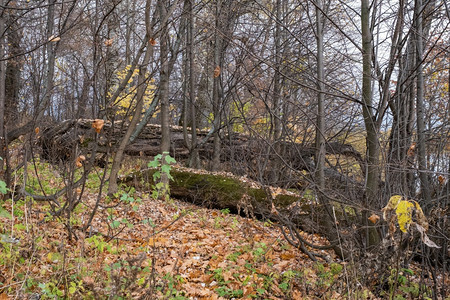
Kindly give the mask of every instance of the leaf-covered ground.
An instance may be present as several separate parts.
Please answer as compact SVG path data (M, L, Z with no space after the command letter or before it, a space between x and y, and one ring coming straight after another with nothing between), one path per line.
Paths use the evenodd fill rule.
M244 218L223 211L205 209L184 202L151 200L148 196L135 194L108 203L108 208L101 206L93 221L91 229L86 232L81 231L82 224L86 222L95 203L96 195L87 195L84 202L71 218L71 225L76 236L69 240L64 218L56 218L43 214L49 207L41 203L26 205L23 201L15 202L7 201L2 207L12 215L2 215L1 294L3 298L28 298L39 295L43 298L63 297L96 299L111 296L124 299L136 298L215 299L233 298L304 299L320 297L339 298L342 287L337 279L343 275L343 266L338 264L315 263L285 242L279 229L271 223ZM305 234L305 237L316 243L327 243L319 237Z
M98 197L99 179L102 175L100 171L90 175L80 203L71 214L58 217L52 216L49 203L16 198L0 202L0 299L219 299L382 299L391 297L397 299L415 299L417 295L431 295L431 275L427 282L419 281L420 270L416 267L398 270L393 267L391 274L384 277L382 291L378 281L370 288L360 284L363 280L358 269L350 264L340 262L331 251L321 253L335 263L312 262L308 257L285 241L279 227L269 221L261 221L230 214L228 210L213 210L174 200L167 201L155 200L148 194L143 194L129 189L119 193L117 199ZM27 190L37 193L43 189L48 196L63 187L63 180L53 169L36 161L41 180L33 177L35 173L32 168L28 168ZM326 245L327 241L319 236L301 233L305 239L317 245ZM82 230L89 221L98 200L99 205L89 229ZM446 278L438 278L441 286L449 282L447 273ZM61 205L66 201L63 197L59 201ZM373 296L376 289L380 298Z

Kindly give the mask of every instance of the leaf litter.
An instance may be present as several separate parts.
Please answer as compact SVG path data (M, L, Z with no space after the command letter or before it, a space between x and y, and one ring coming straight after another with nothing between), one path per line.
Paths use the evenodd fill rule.
M131 257L146 256L141 266L152 268L159 281L155 286L164 285L164 278L177 278L173 288L187 299L263 298L274 299L293 298L304 299L308 283L312 286L316 278L314 264L302 253L285 242L279 229L272 224L231 214L226 210L205 209L192 204L174 200L167 202L153 199L136 193L135 197L140 196L144 199L138 206L138 210L133 210L131 205L121 203L113 208L99 208L90 228L83 233L81 229L87 220L97 197L93 194L85 194L83 206L72 229L76 236L70 242L62 221L43 214L44 208L42 203L33 204L33 212L25 218L1 219L3 224L21 229L12 234L18 242L17 256L18 262L0 266L3 288L0 294L16 295L40 291L31 282L49 282L58 276L79 276L83 291L92 290L100 297L108 295L107 279L111 280L111 271L108 266L119 265ZM133 292L133 298L138 298L145 293L145 286L137 286ZM303 233L305 238L326 244L326 240L318 236ZM118 228L111 229L111 219L122 221ZM3 207L9 211L13 209L10 202ZM163 297L164 289L160 289L157 298ZM292 273L291 278L284 276L286 272ZM124 270L120 270L123 276L128 276ZM300 275L306 276L300 281ZM31 287L26 289L25 283Z
M343 272L333 272L333 265L326 262L313 262L303 253L286 242L279 228L274 224L231 214L226 210L207 209L177 200L165 201L151 199L148 195L136 192L132 197L143 200L138 204L120 203L100 208L88 230L82 231L98 195L86 193L81 208L74 217L72 230L75 235L69 240L67 231L61 219L51 217L41 212L46 210L43 203L35 203L31 212L23 205L24 214L20 217L0 218L4 229L12 226L16 230L10 233L10 238L14 238L16 250L14 261L0 265L0 295L6 299L17 297L27 299L31 293L43 293L43 287L54 281L64 290L63 278L77 280L79 284L71 298L103 299L119 289L117 282L126 282L125 298L144 299L151 286L156 293L151 295L155 299L336 299L345 298L346 287ZM327 240L318 235L301 232L302 237L313 244L328 245ZM2 206L10 213L13 209L11 202L7 202ZM119 220L119 226L112 229L112 220ZM327 255L337 261L333 252L328 250ZM373 295L367 299L377 299Z

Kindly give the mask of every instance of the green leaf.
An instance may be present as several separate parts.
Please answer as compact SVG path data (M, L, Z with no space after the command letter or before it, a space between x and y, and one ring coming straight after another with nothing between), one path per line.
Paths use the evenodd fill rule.
M0 217L7 218L7 219L11 219L11 214L6 210L2 207L0 207Z
M148 164L148 167L151 168L157 168L159 164L160 163L156 160L152 160L154 161L150 161Z
M5 182L1 180L0 181L0 193L2 194L6 194L9 189L7 187Z
M168 164L175 163L176 163L176 160L169 155L167 155L166 157L165 155L165 160Z
M160 190L165 187L165 184L162 182L158 182L160 183L157 183L155 187L156 187L156 189Z
M72 286L69 288L69 293L72 294L74 294L76 291L76 287Z
M118 228L120 225L120 221L116 220L112 222L111 225L112 228Z
M171 169L171 166L169 165L165 165L161 166L161 171L167 174L169 174Z

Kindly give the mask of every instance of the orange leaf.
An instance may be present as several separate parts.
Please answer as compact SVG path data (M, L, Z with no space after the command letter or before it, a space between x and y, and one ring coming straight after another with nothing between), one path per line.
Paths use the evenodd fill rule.
M216 68L214 70L214 78L216 78L220 76L221 70L220 66L216 66Z
M378 215L374 214L373 214L367 219L370 221L372 222L370 223L376 224L380 218Z
M11 298L6 294L5 293L1 293L0 296L0 300L7 300Z
M416 144L414 141L414 144L413 142L407 152L408 157L413 157L415 154Z
M100 132L104 125L104 120L100 119L95 119L93 123L92 122L92 127L94 128L97 133L101 133Z
M105 40L104 45L108 47L112 46L113 42L114 39L112 38L110 39Z
M438 178L439 183L442 185L444 185L446 180L445 181L445 177L441 175L439 175Z
M82 161L85 161L86 159L84 155L81 155L77 157L76 162L76 166L78 167L82 167Z
M289 253L290 252L286 253L282 253L281 255L281 258L284 260L288 260L293 259L297 256L293 253Z
M40 131L39 127L36 127L35 130L35 134L38 135Z
M155 46L157 43L155 39L151 38L150 39L149 41L152 46Z

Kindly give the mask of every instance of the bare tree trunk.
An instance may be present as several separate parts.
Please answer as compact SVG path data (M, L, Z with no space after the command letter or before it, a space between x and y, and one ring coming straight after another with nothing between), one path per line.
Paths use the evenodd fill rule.
M190 113L191 140L189 148L190 152L190 156L188 162L189 167L200 168L200 161L199 154L197 146L197 130L195 90L194 81L195 83L194 76L194 23L193 0L186 0L187 2L188 17L187 36L187 47L186 52L187 60L189 64L188 71L186 75L188 75L188 83L189 97L184 98L189 101L189 105L185 104L185 113L187 116L188 110ZM184 122L183 126L187 126L186 122Z
M22 51L21 47L22 35L21 29L16 19L17 17L15 13L10 11L8 18L8 29L6 29L8 45L8 56L13 58L8 60L6 67L5 90L5 122L8 129L14 128L20 123L19 112L18 110L19 106L19 96L20 86L21 70L23 66L23 60L20 56Z
M417 69L417 86L416 107L417 129L417 136L419 176L421 185L421 190L423 194L424 202L427 205L431 204L431 192L427 173L426 150L426 143L424 115L424 107L423 100L424 90L423 67L423 9L422 0L416 0L415 7L415 25L416 31L415 36Z
M5 28L5 15L4 0L1 0L0 17L0 59L1 57L0 64L0 158L0 175L2 175L4 166L4 162L3 158L6 157L6 153L7 143L5 125L5 90L6 68L6 61L3 59L5 55L5 34L4 36Z
M369 0L361 0L361 19L362 35L363 67L362 90L362 97L363 103L362 108L366 132L367 164L365 206L367 209L373 206L377 201L377 194L379 186L379 151L378 132L375 121L375 115L373 111L372 90L372 37L370 29L370 11ZM378 239L372 235L368 222L368 210L362 214L363 222L367 225L366 240L366 246L377 244Z
M167 10L166 6L165 1L161 0L158 3L159 13L161 22L161 34L160 57L160 91L161 121L162 136L161 143L161 153L168 152L170 151L170 126L169 103L169 34L168 29Z
M53 88L54 70L56 55L56 48L59 42L58 41L54 42L49 40L53 34L54 23L55 15L54 17L55 6L56 0L48 0L47 17L47 37L48 41L46 47L47 62L45 79L44 84L44 94L42 99L38 105L36 113L36 120L41 120L45 112L49 107L51 100L52 92Z
M317 52L317 75L318 95L317 104L316 137L315 141L316 143L316 153L315 157L316 163L316 183L319 188L322 192L325 188L325 177L324 173L325 163L325 140L324 136L325 128L324 94L325 89L324 80L324 65L323 32L323 24L322 15L323 5L322 0L318 0L316 8L316 30Z
M111 195L117 192L118 188L117 183L117 177L126 147L129 143L130 138L136 127L141 117L143 106L143 100L147 86L147 82L149 79L147 76L147 67L153 55L153 48L150 42L151 33L150 22L149 17L150 19L151 0L146 0L146 13L145 17L146 27L146 35L145 39L146 47L144 58L141 65L139 67L138 84L136 98L136 106L134 114L125 134L122 139L114 157L111 169L108 192Z
M216 0L215 25L214 57L214 67L213 84L212 99L213 107L214 123L217 127L213 134L214 140L213 145L213 157L210 170L217 171L220 165L221 142L220 137L221 117L222 95L221 91L222 69L222 59L221 59L223 48L223 38L221 35L225 33L219 31L224 29L223 22L223 7L222 0Z
M281 42L281 32L282 22L281 18L282 6L281 0L276 0L275 7L275 27L274 40L275 44L274 63L273 91L272 100L271 123L271 139L274 145L273 147L273 151L275 155L271 163L271 175L269 184L276 184L279 178L281 163L278 157L281 153L281 144L282 124L281 120L282 116L281 106L282 108L281 97L281 66L283 58L282 59Z

